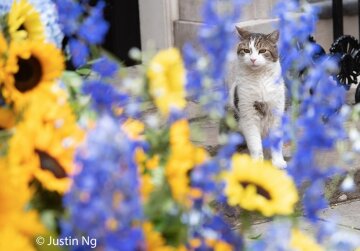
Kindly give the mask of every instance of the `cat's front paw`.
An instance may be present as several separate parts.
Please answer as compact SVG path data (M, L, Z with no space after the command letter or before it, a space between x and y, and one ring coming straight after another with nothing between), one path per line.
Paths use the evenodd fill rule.
M272 164L278 168L281 169L286 169L287 167L287 162L283 159L272 159Z

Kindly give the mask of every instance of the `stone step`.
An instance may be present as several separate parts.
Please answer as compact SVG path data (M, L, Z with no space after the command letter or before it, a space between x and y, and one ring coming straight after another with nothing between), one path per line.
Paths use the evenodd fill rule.
M197 32L201 25L202 25L200 17L194 18L189 18L192 16L196 17L196 16L199 11L195 11L196 7L192 10L193 13L188 17L185 16L183 20L180 15L180 20L174 21L174 45L181 49L186 42L192 42L197 48ZM317 23L316 31L314 37L319 44L328 52L333 42L333 27L331 19L320 19ZM266 18L253 18L249 21L242 21L243 19L240 19L238 24L234 24L234 35L237 36L235 33L235 25L242 27L255 32L269 33L276 28L277 23L276 19ZM358 22L358 16L344 16L343 23L344 21L344 34L353 36L357 38L359 37ZM183 8L183 13L188 13L188 11ZM199 0L184 0L187 1L201 1ZM250 19L248 17L244 16L244 19Z
M266 0L268 1L260 0L252 0L254 1L249 1L249 3L243 6L241 17L239 18L239 22L242 21L256 19L262 19L267 18L271 16L271 12L277 0ZM180 0L179 3L179 19L183 21L202 22L202 14L201 12L204 0ZM216 0L220 3L222 0Z
M271 17L272 11L276 4L276 0L252 0L254 1L249 1L249 3L243 6L243 10L239 21L244 21L254 19L262 19ZM179 3L179 19L184 21L188 21L201 22L202 20L201 12L204 0L180 0ZM311 5L319 10L319 19L332 19L332 1L328 0L307 0ZM358 2L357 0L347 0L343 2L343 12L344 16L356 16L358 12L357 6ZM221 0L216 1L221 2Z
M174 40L175 46L181 49L186 42L190 42L196 47L198 47L197 40L197 33L199 28L201 27L202 23L194 21L189 21L179 20L174 22ZM237 36L235 26L236 25L254 32L269 33L275 29L276 29L277 21L276 19L257 19L259 20L254 20L241 22L234 24L234 36Z
M201 9L204 1L202 0L180 0L179 3L179 19L185 21L201 22L202 20L201 13Z

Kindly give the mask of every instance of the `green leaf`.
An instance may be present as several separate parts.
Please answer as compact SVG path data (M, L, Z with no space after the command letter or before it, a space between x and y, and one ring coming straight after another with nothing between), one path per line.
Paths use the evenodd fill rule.
M249 239L256 240L260 239L261 235L262 236L261 232L260 234L253 236L249 236Z
M82 69L77 69L76 72L77 73L83 76L89 76L92 72L92 70L88 68L80 68Z
M82 85L83 80L82 80L81 76L77 73L73 71L64 71L63 75L62 76L62 80L64 83L68 88L71 87L77 90L79 90L79 89Z

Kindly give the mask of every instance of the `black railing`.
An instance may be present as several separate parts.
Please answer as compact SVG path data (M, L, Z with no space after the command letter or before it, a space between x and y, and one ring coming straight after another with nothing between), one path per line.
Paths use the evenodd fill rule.
M360 0L358 0L358 25L359 37L359 41L360 39Z
M343 35L343 1L341 0L333 0L332 3L332 9L333 27L333 35L334 41Z
M329 56L339 58L339 72L335 77L340 84L344 86L348 89L350 89L351 85L358 85L356 89L355 100L356 103L360 103L360 86L359 82L360 70L360 46L359 42L360 38L360 0L358 0L357 8L358 10L358 20L359 40L352 36L348 35L344 35L343 8L343 0L332 0L332 8L333 30L333 35L334 41L329 50L330 51ZM322 50L325 54L325 50L319 45L318 45ZM316 43L313 39L309 41Z

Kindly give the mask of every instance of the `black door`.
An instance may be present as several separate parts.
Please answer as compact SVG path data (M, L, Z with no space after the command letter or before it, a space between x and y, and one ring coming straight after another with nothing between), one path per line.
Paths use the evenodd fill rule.
M141 49L140 34L139 9L138 0L106 0L107 5L105 11L105 17L110 24L110 28L105 40L104 47L119 58L127 66L134 65L134 62L128 57L128 53L131 48L136 47Z

